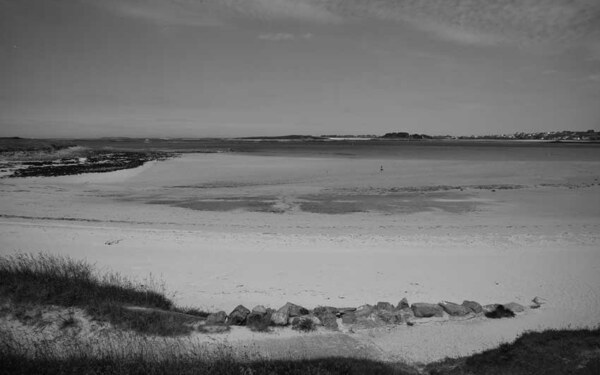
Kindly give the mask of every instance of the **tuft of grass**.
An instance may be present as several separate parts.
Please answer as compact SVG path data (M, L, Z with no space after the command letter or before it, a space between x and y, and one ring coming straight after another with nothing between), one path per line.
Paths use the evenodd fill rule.
M270 327L271 323L271 313L264 314L266 315L250 314L247 319L246 325L251 331L256 332L269 332L271 331Z
M512 343L501 344L498 348L490 350L461 359L449 359L427 366L428 373L437 375L448 374L458 375L475 374L507 375L536 374L578 374L585 375L600 374L600 328L593 329L569 330L549 330L541 332L527 332Z
M314 322L312 320L308 319L303 319L298 322L298 324L293 326L293 329L304 332L310 332L316 330L316 326Z
M195 312L196 318L180 314L166 314L159 311L178 311L172 301L165 296L158 283L151 280L144 284L132 281L116 273L110 273L100 276L95 271L93 266L87 262L66 257L40 253L36 255L28 254L20 254L0 258L0 296L9 298L16 305L32 304L82 308L93 318L100 321L107 321L120 328L129 329L144 333L168 336L186 334L194 330L188 323L202 315L200 311ZM126 308L131 305L148 308L146 310L134 310Z

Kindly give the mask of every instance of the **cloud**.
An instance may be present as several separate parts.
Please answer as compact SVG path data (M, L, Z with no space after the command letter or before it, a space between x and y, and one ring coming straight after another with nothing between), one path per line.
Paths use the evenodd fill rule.
M258 35L258 39L269 41L275 41L273 42L281 41L301 39L309 39L313 37L313 33L307 33L299 35L287 33L263 33Z
M523 46L552 44L566 46L586 40L590 44L590 35L600 35L600 1L596 0L101 0L80 0L99 6L105 7L123 16L136 18L163 25L199 26L232 25L249 21L260 22L295 22L334 25L344 23L377 22L397 22L428 33L440 39L468 45L486 45L502 43L511 43Z
M81 0L91 4L108 9L120 15L142 20L164 26L213 26L231 24L244 20L267 21L291 21L334 24L341 22L342 18L322 7L305 0L104 0L100 1L92 0Z

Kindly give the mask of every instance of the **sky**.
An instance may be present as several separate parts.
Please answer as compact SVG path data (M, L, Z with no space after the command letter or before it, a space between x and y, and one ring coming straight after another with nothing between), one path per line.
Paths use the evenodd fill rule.
M223 137L298 134L381 134L397 131L440 135L499 134L519 132L600 129L600 0L0 0L0 136L43 137Z

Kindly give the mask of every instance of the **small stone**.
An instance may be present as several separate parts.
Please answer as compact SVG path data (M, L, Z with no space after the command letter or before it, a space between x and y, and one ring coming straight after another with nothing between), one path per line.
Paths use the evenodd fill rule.
M413 303L411 307L413 311L415 317L419 318L430 317L443 317L443 311L442 307L436 304L422 303Z
M541 305L546 303L546 300L537 296L533 299L532 298L532 302L537 305Z
M473 312L476 314L479 314L483 312L483 307L478 303L474 301L470 301L466 300L464 302L463 300L462 306L464 306L468 308Z
M206 320L206 324L224 324L227 319L227 315L224 311L220 311L216 313L209 314Z

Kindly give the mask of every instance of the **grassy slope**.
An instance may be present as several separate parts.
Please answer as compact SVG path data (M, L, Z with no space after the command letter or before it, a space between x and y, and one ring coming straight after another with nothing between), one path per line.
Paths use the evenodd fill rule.
M117 274L97 275L90 264L65 257L51 256L42 254L34 255L21 254L13 257L0 257L0 297L10 300L16 309L27 308L29 304L44 305L55 305L65 307L78 307L84 309L94 320L107 321L120 328L133 330L143 333L171 336L190 333L193 329L187 323L195 321L196 317L186 314L162 314L154 310L185 312L174 306L173 302L162 293L158 284L151 281L146 285L133 282ZM125 308L131 305L150 308L147 310L132 310Z
M160 287L134 283L116 274L98 276L89 264L67 258L40 254L0 257L0 299L11 301L13 307L55 305L66 307L78 307L87 311L94 319L108 321L117 327L145 333L171 336L188 333L191 329L186 323L194 319L192 315L152 313L125 309L126 305L142 306L157 311L182 312L161 292ZM10 374L44 373L49 374L398 374L413 374L418 372L402 364L384 363L361 359L336 358L278 361L265 360L242 361L227 353L212 358L194 353L155 358L129 353L117 354L113 352L97 355L82 350L66 358L39 355L35 358L27 357L8 332L0 329L0 372ZM593 330L551 331L526 333L513 343L465 358L447 360L427 365L420 373L437 374L600 374L600 329Z

